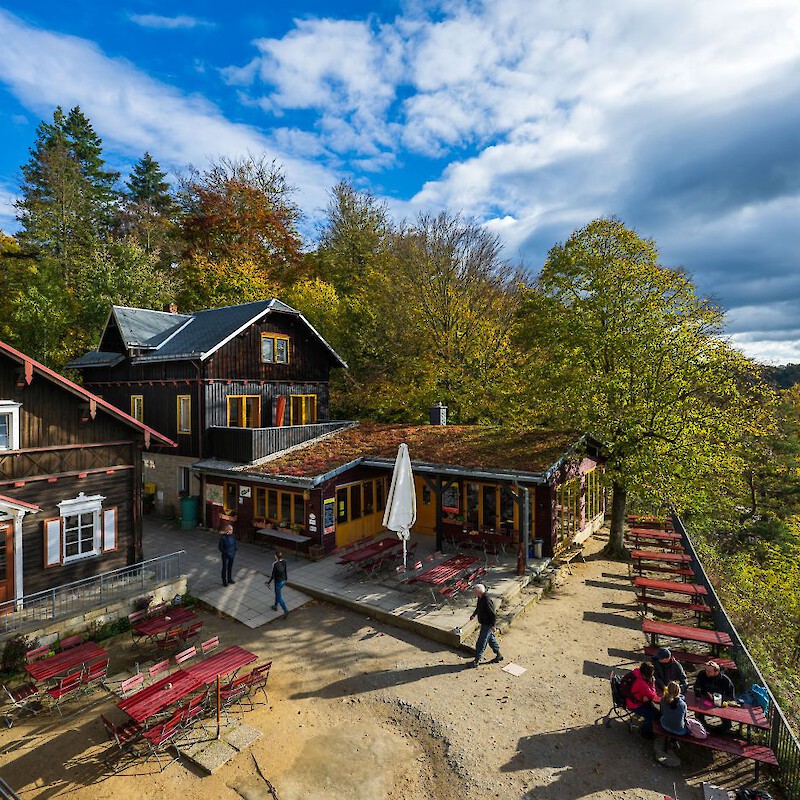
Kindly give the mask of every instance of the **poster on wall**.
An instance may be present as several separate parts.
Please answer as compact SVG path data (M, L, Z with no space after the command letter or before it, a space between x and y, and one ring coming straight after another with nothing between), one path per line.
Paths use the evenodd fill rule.
M223 489L221 485L211 484L207 483L205 495L206 502L216 505L223 506Z
M324 533L335 533L335 498L329 498L324 501Z

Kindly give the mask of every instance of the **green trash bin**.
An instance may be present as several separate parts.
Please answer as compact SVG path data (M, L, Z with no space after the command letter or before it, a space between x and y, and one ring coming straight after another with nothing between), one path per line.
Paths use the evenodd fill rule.
M198 498L194 496L181 497L181 529L186 530L194 529L198 523Z

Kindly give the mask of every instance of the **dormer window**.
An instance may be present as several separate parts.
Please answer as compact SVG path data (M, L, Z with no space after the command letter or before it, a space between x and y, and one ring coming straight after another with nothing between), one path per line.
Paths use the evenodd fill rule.
M15 450L19 448L19 410L22 404L11 401L0 400L0 451Z
M261 333L261 359L262 363L270 363L289 364L289 338L287 335L272 333Z

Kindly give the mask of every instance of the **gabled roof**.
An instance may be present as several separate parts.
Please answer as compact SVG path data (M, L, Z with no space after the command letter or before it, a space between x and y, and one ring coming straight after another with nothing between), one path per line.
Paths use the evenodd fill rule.
M114 318L133 364L181 360L206 360L225 344L267 314L278 313L295 316L304 324L328 351L339 366L346 368L346 363L300 312L277 299L273 299L200 311L190 315L113 306L109 321ZM69 368L85 368L95 366L114 366L101 358L110 354L92 351L68 364Z
M23 369L23 379L29 383L36 373L62 388L71 394L84 400L92 406L101 410L144 435L145 445L149 447L150 443L160 446L177 447L176 443L154 429L140 422L111 404L42 364L0 340L0 354L4 354L20 364Z
M96 351L89 351L82 356L72 361L68 364L69 368L76 369L96 367L114 367L125 359L124 354Z

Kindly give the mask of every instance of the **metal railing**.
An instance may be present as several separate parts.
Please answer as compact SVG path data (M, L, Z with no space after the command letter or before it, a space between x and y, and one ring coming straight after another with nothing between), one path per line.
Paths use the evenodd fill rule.
M170 580L178 578L181 574L181 556L186 552L182 550L168 554L25 596L18 600L6 601L0 605L0 637L34 628L38 625L74 615L114 602L124 597L147 592L150 588Z
M736 663L740 688L744 691L754 683L766 687L770 700L770 705L767 717L770 724L768 735L768 744L775 754L779 763L778 778L786 792L786 800L800 800L800 744L767 683L744 644L711 583L693 544L680 518L673 516L673 521L676 529L683 537L687 552L694 561L696 581L708 590L708 600L712 610L716 630L728 633L732 640L731 657Z

